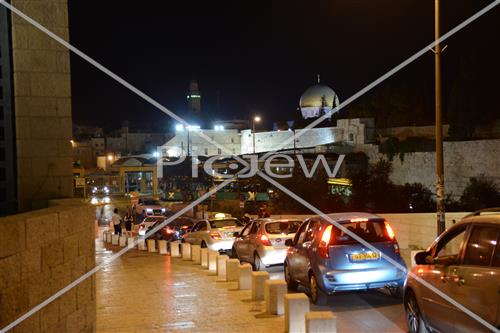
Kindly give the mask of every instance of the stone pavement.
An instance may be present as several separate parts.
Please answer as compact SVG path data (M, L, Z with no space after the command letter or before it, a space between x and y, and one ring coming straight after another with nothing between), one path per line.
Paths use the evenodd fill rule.
M267 332L284 332L284 317L280 317L264 315L264 302L250 302L250 291L237 291L235 283L217 282L216 277L210 275L198 265L179 259L144 251L132 250L101 271L97 275L97 332ZM314 311L329 310L336 312L338 332L405 332L404 317L400 300L395 300L380 292L367 293L346 293L331 297L327 306L311 306ZM104 244L97 239L97 263L105 261L119 247ZM280 268L270 268L271 278L284 278Z

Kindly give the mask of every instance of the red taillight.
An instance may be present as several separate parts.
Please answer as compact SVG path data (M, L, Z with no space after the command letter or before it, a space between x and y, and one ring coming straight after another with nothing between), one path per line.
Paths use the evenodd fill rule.
M215 240L219 240L221 239L221 235L217 232L216 231L212 231L211 233L210 231L210 237Z
M395 236L395 234L393 230L389 224L388 222L383 222L385 223L385 227L388 235L391 240L394 240Z
M332 225L330 225L326 227L325 231L324 231L320 242L318 248L319 255L324 258L329 258L329 253L328 246L329 246L332 234Z
M266 234L261 234L259 238L261 242L264 246L272 246L272 245L269 239Z
M168 234L172 234L176 231L175 230L170 228L166 228L166 233Z

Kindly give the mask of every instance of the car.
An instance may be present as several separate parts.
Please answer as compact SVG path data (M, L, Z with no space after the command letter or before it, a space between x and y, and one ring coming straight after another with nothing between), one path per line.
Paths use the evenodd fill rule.
M227 253L231 254L231 250L235 239L234 234L241 231L243 227L242 223L238 219L234 218L220 217L222 218L216 218L198 221L193 227L190 232L185 234L183 238L184 241L193 245L199 245L203 248L207 248L210 250Z
M394 295L399 295L405 280L406 265L400 254L400 249L393 230L385 219L372 213L341 213L329 214L327 218L320 216L316 216L306 219L302 224L296 234L294 239L287 240L285 244L290 246L285 260L284 271L285 279L289 289L294 290L300 284L309 289L312 301L316 304L322 304L326 303L328 295L343 291L365 290L387 288ZM404 269L399 269L385 258L390 258ZM358 241L356 237L360 238L371 246L366 246Z
M135 206L135 211L136 215L143 216L158 216L165 215L166 211L167 211L165 207L161 206L160 202L157 200L150 198L140 198Z
M416 264L406 278L403 301L409 331L413 333L422 332L489 332L494 328L500 329L500 208L494 208L475 212L465 217L441 234L426 250L415 255ZM450 299L465 307L491 326L488 328L477 320L463 312L457 304L453 304ZM421 282L427 282L434 290L430 289ZM441 296L438 292L446 295L451 299Z
M297 230L303 221L299 220L278 220L267 218L252 221L245 226L240 233L235 234L236 238L233 247L232 254L241 261L252 263L253 269L257 271L272 265L283 265L286 257L287 249L285 241L294 237Z
M148 232L146 231L150 230L153 225L164 222L167 218L163 216L151 216L149 217L145 217L141 223L139 224L139 228L138 232L139 236L143 236Z
M181 240L183 235L191 230L195 222L192 218L186 217L179 217L174 220L168 223L160 229L153 235L149 237L153 239L170 241ZM161 221L155 222L148 230L153 228L164 221L165 219Z

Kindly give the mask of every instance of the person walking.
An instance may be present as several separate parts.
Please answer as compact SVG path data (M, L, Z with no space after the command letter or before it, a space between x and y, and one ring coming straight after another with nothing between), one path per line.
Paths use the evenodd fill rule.
M127 236L130 237L132 236L132 226L133 218L132 214L130 210L127 210L127 212L124 217L124 218L126 233Z
M114 228L114 233L121 236L121 224L122 220L120 215L118 214L118 210L116 207L113 212L111 220L113 224Z

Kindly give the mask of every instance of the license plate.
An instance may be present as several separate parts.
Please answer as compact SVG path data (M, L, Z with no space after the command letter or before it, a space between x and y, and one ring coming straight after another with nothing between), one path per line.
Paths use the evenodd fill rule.
M380 258L380 254L377 252L363 252L365 253L351 254L351 260L354 261L361 261L372 260L376 260Z

